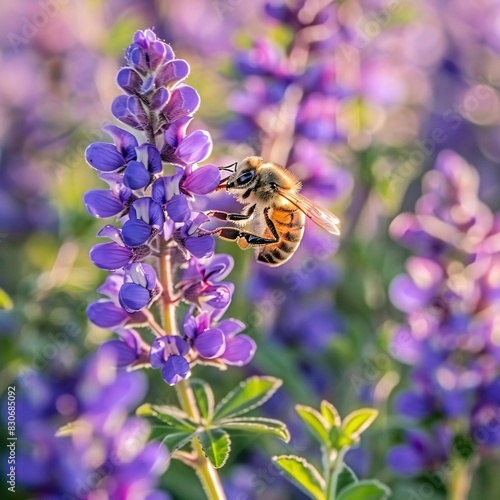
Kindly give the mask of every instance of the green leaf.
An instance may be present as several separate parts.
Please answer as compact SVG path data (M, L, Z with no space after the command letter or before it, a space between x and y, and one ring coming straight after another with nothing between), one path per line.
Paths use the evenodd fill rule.
M163 427L158 429L163 430L167 433L165 434L160 434L158 438L166 445L170 453L172 453L177 450L181 448L191 441L196 435L196 432L178 432L171 429Z
M215 468L220 468L226 463L230 450L230 437L223 429L211 429L204 431L198 435L198 438L205 454Z
M337 495L344 489L353 484L359 482L354 472L351 468L344 464L342 470L338 474L336 478L336 490Z
M247 412L265 403L275 392L281 386L282 381L273 377L261 377L255 376L247 379L239 384L239 386L232 391L216 406L215 411L214 419L220 419L226 417L239 415Z
M329 427L328 423L324 417L315 409L304 405L296 405L295 409L301 418L306 424L308 429L321 444L329 444L329 435L328 431Z
M318 500L325 500L325 482L315 467L308 463L304 458L292 455L286 456L275 456L272 460L278 465L282 472L287 478L291 482L313 499Z
M378 415L378 411L374 409L363 408L363 409L356 410L346 416L342 424L342 429L345 435L354 440L358 438L373 422Z
M340 427L341 423L341 419L339 414L336 408L329 402L323 399L320 404L320 409L322 415L331 427Z
M214 409L214 397L213 392L210 386L205 382L199 379L189 379L189 384L193 391L197 404L199 411L201 417L208 421L212 420Z
M329 432L329 442L331 447L337 450L341 450L343 447L352 445L355 441L350 437L346 435L342 428L336 427L332 427Z
M340 493L337 500L385 500L389 498L391 492L389 488L376 480L365 480L349 486Z
M0 290L0 309L7 310L12 310L13 306L13 304L12 300L8 294L1 287Z
M163 405L157 405L143 404L136 410L136 414L140 416L153 417L175 430L180 432L191 433L196 430L197 426L195 423L190 420L187 414L175 406Z
M261 434L271 434L281 439L286 442L289 442L290 438L289 432L285 424L278 420L266 418L253 417L249 417L245 418L241 418L225 419L218 422L219 426L225 429L242 430L240 431L251 432Z

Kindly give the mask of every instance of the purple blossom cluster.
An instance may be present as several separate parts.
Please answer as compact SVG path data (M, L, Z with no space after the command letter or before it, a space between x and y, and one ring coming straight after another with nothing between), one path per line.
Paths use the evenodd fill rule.
M455 450L456 440L465 437L470 447L483 454L500 445L500 339L499 335L500 313L500 220L478 198L479 175L465 160L451 151L443 151L438 157L435 168L426 174L423 181L423 194L416 204L415 213L403 213L396 217L390 228L392 235L414 253L406 262L407 273L396 277L390 287L391 302L406 315L406 323L397 328L393 341L396 358L411 366L411 386L399 394L395 402L396 411L408 419L412 427L419 423L419 428L407 431L405 443L392 448L388 456L389 465L401 474L415 474L443 464Z
M151 30L137 31L126 53L127 66L119 70L116 81L125 94L115 98L111 110L118 120L146 136L147 141L140 144L135 135L125 129L112 125L104 127L114 143L96 142L87 147L85 155L88 164L99 172L99 177L108 184L109 189L89 191L83 198L88 212L98 218L116 218L122 227L108 224L97 235L112 241L95 245L90 252L90 258L97 267L111 272L98 291L107 297L91 304L87 311L89 319L99 327L112 329L121 339L108 343L117 351L119 366L146 365L161 369L164 380L171 385L187 377L194 363L212 363L223 369L228 365L242 365L250 361L255 351L254 341L246 335L239 335L245 326L237 320L221 318L231 302L233 284L222 282L233 266L231 256L214 254L215 241L213 235L202 227L210 218L196 208L197 201L217 188L220 182L219 168L213 164L199 165L211 154L212 142L209 132L202 130L187 131L200 102L199 95L193 87L183 83L190 71L187 61L176 58L170 46L157 38ZM161 305L184 302L188 304L182 335L176 336L176 325L159 326L150 309L157 300ZM150 326L155 336L151 341L144 339L135 326ZM156 274L166 262L173 267L171 278ZM176 284L176 291L167 290ZM179 278L177 283L167 282Z
M127 373L116 368L114 351L108 349L101 351L83 363L79 369L73 371L60 367L56 373L44 374L26 371L20 382L22 392L17 405L18 425L22 445L17 458L17 481L24 492L35 492L38 499L75 498L86 500L97 498L106 498L114 500L138 500L143 499L166 500L171 497L156 489L156 484L168 465L169 457L167 449L161 444L154 441L148 442L150 427L145 420L135 417L128 417L128 412L140 403L146 392L146 378L138 373Z

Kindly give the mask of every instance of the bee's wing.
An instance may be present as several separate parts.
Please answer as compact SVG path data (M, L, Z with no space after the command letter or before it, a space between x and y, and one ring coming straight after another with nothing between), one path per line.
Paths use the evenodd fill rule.
M340 221L335 215L328 211L320 208L304 196L296 192L286 190L282 188L278 188L279 194L293 204L315 223L330 233L335 235L339 235L340 231L339 227Z

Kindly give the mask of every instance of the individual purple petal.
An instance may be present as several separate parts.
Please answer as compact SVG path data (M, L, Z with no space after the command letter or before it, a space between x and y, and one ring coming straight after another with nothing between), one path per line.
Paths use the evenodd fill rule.
M195 170L191 174L190 173L182 184L183 189L191 193L203 195L213 192L220 183L220 170L214 165L206 165Z
M216 254L212 258L205 267L204 279L206 280L219 281L223 279L230 273L234 266L234 260L232 256L227 254Z
M164 109L162 111L168 122L172 122L178 119L191 114L199 107L200 99L198 94L195 89L186 85L177 88L172 92L171 97Z
M113 300L117 298L120 289L124 282L124 277L122 271L118 271L109 274L102 285L98 287L97 291Z
M123 203L113 195L113 192L109 190L92 190L84 194L83 200L89 214L97 218L105 218L114 216L120 213L124 208Z
M163 87L159 87L154 93L151 99L150 105L152 110L156 111L162 109L166 104L168 100L170 95L167 89Z
M137 121L140 125L142 130L148 126L148 116L143 104L140 98L136 96L129 96L127 99L127 109Z
M187 164L191 165L203 161L210 155L213 146L210 134L206 131L202 130L196 130L183 139L178 146L176 152L177 157Z
M221 285L210 285L202 293L199 298L200 302L205 303L217 309L221 309L227 306L231 300L231 293L228 287Z
M217 328L223 332L226 337L226 339L230 339L245 329L246 325L241 321L233 318L225 319L218 323Z
M160 64L162 64L169 55L171 51L169 46L164 43L160 41L155 41L150 44L148 53L149 55L149 66L151 70L156 70Z
M112 301L101 299L89 305L86 311L88 319L96 325L102 328L112 328L124 325L129 317L126 311L114 304Z
M140 125L138 121L132 114L129 110L128 105L128 97L125 95L120 95L113 100L111 107L112 114L119 120L124 123L134 128L140 128Z
M136 148L137 158L142 163L147 166L148 171L152 174L156 174L162 172L162 163L160 153L156 147L151 144L146 143Z
M123 247L123 241L121 231L113 225L108 224L104 226L98 231L97 236L101 237L105 237L111 239L117 243L122 245Z
M104 127L105 131L112 137L116 147L125 160L126 163L131 160L136 158L136 154L135 149L138 145L137 140L134 135L114 125L108 125Z
M172 123L165 129L164 134L164 141L165 145L169 147L170 150L175 150L180 142L186 135L186 131L193 118L189 116L186 116L179 119Z
M226 348L221 357L226 363L226 364L238 366L243 366L251 361L256 351L256 344L254 340L247 335L241 334L242 335L237 335L231 338L226 337Z
M173 221L178 222L184 222L188 220L191 214L191 209L188 201L185 195L180 194L178 195L174 195L167 204L166 210L168 215Z
M145 166L141 162L137 161L132 161L128 163L128 164L124 172L124 182L127 187L134 190L140 189L146 187L150 181L151 176Z
M153 231L151 227L146 223L143 220L137 219L126 221L123 227L122 232L123 239L126 245L130 247L136 247L141 245L145 243L151 236Z
M157 284L157 279L156 274L153 267L148 264L140 263L135 263L130 265L125 268L125 274L128 279L135 283L140 285L145 288L151 290L155 288Z
M116 80L117 84L127 93L132 94L139 94L141 90L142 83L142 79L138 73L134 70L130 68L122 68L118 71Z
M190 69L188 64L186 61L179 59L168 62L158 72L155 78L155 83L157 87L161 87L168 86L172 84L177 83L185 79L189 74Z
M95 142L87 147L85 153L85 157L88 163L94 168L101 171L108 172L115 171L125 166L124 158L117 150L114 144L99 142Z
M97 268L113 271L121 268L127 264L133 255L133 251L114 242L104 243L97 244L90 250L90 259Z
M135 283L125 283L121 288L119 294L119 300L122 307L128 312L135 312L140 310L146 306L150 301L151 298L149 290Z
M198 237L196 236L190 237L185 240L184 244L186 248L190 253L192 255L197 258L203 258L208 257L212 255L215 249L215 242L213 236L208 235Z
M187 360L183 356L171 355L165 363L162 369L162 375L164 380L170 385L174 385L188 376L190 370L190 366Z
M388 453L387 460L389 467L399 474L404 475L413 475L419 473L425 464L423 455L419 453L412 447L408 445L399 445L392 448Z
M166 360L165 353L165 344L164 337L158 338L154 340L151 346L150 357L150 361L152 368L156 369L162 367Z
M203 332L196 337L194 341L194 347L199 353L201 357L208 359L219 357L226 349L226 343L224 335L221 330L214 328L215 329L210 329Z
M115 361L118 367L125 367L130 365L135 362L139 358L139 354L137 346L135 348L127 344L121 340L113 340L105 342L101 345L100 349L111 349L114 355Z

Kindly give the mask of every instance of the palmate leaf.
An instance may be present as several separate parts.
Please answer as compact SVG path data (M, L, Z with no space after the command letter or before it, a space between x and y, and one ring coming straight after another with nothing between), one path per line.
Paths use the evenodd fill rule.
M216 424L222 428L230 430L238 430L260 434L271 434L281 439L286 442L289 442L290 438L289 432L285 424L278 420L266 418L254 417L238 417L230 419L223 419Z
M196 436L196 432L178 432L166 427L158 427L155 434L158 434L158 439L167 446L168 450L172 453L181 448L187 444Z
M197 433L197 425L189 419L186 413L176 407L167 405L157 405L143 404L136 411L136 415L153 418L153 431L155 439L159 439L167 446L171 453L182 447L192 440Z
M212 390L210 386L205 382L199 379L189 379L189 384L194 394L199 412L201 417L209 422L212 419L214 411L214 395Z
M215 468L220 468L226 463L230 450L230 437L223 429L210 429L202 432L198 435L198 438L205 454Z
M376 480L363 480L349 486L342 490L340 494L338 495L337 500L385 500L389 498L391 491L387 486Z
M275 392L282 384L282 380L272 377L260 376L255 376L247 379L239 384L239 386L227 394L226 397L219 402L215 409L214 420L219 420L223 418L232 417L245 413L265 403Z
M315 438L322 444L329 444L329 425L323 415L313 408L303 405L296 405L295 408L298 414L307 426L308 429Z
M284 456L273 456L273 461L277 464L283 474L291 482L314 500L325 500L325 482L315 467L308 462L304 458L292 455Z
M189 419L187 414L175 406L163 405L151 405L146 403L142 405L135 411L138 416L152 417L166 425L166 427L170 427L173 430L179 432L192 433L197 429L197 425Z

